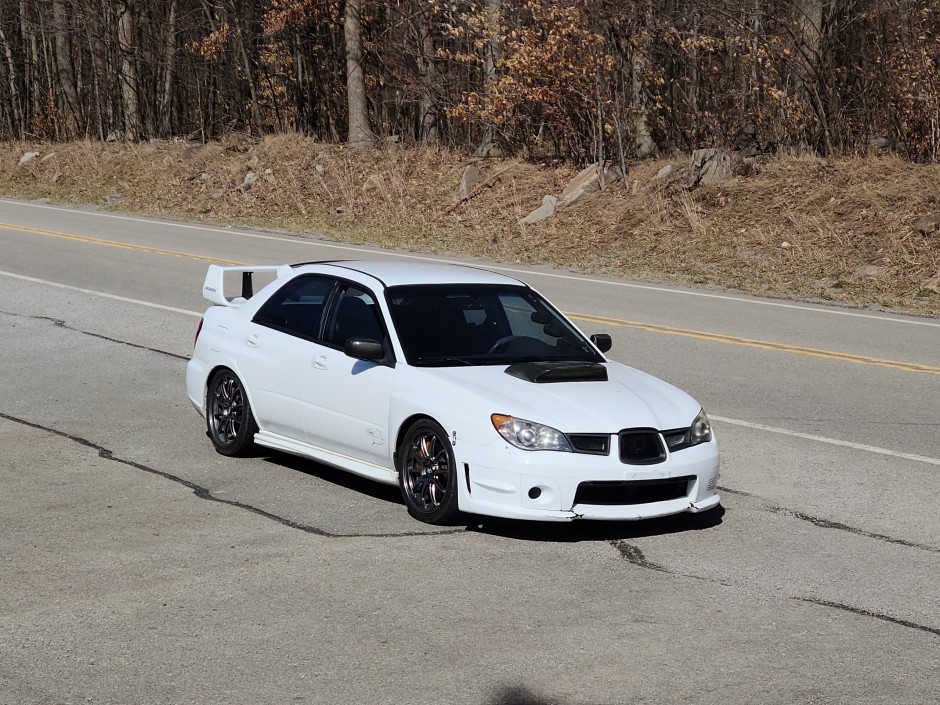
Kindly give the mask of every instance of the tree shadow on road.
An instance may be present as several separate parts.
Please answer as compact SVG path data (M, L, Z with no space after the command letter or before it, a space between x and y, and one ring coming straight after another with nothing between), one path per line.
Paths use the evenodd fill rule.
M535 694L528 689L522 686L508 686L500 689L491 697L485 701L484 705L563 705L563 702L555 698L546 698Z

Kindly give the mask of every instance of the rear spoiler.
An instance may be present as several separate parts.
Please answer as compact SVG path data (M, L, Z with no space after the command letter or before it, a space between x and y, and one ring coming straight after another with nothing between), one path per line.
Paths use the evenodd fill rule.
M214 304L229 307L241 305L254 294L252 276L256 272L275 272L277 279L291 273L291 265L261 266L222 266L213 264L208 267L203 289L203 297ZM227 296L224 287L225 276L226 272L242 272L242 288L239 296Z

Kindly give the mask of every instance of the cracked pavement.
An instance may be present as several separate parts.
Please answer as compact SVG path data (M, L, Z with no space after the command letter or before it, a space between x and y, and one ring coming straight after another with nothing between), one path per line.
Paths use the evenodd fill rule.
M630 523L527 524L478 518L450 527L426 527L409 518L395 490L293 457L263 453L241 461L215 455L183 391L183 370L198 318L0 277L0 523L0 703L468 703L518 705L636 703L933 703L940 684L940 520L929 501L940 489L936 468L716 423L723 454L723 513Z

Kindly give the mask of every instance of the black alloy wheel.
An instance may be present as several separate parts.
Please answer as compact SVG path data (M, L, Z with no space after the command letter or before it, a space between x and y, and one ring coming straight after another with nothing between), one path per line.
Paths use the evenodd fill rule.
M214 374L208 386L207 401L207 420L208 434L217 452L223 455L234 456L244 455L252 448L254 436L258 431L244 387L238 377L231 370L224 369Z
M458 514L456 463L451 443L444 429L428 418L414 422L405 435L398 451L399 482L403 498L411 515L422 522L433 524L447 524L453 521Z

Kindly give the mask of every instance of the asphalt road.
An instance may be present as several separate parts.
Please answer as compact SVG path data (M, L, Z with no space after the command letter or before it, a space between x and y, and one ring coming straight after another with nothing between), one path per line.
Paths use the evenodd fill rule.
M204 301L199 293L208 262L278 263L339 258L414 257L274 233L154 221L114 214L0 200L0 685L0 703L464 703L471 704L744 703L937 703L940 695L940 321L499 265L543 291L587 331L612 333L613 357L676 383L701 401L714 421L722 452L723 517L704 521L692 516L638 523L551 525L475 520L468 526L435 529L410 520L395 490L280 454L231 461L214 453L184 392L184 369Z

